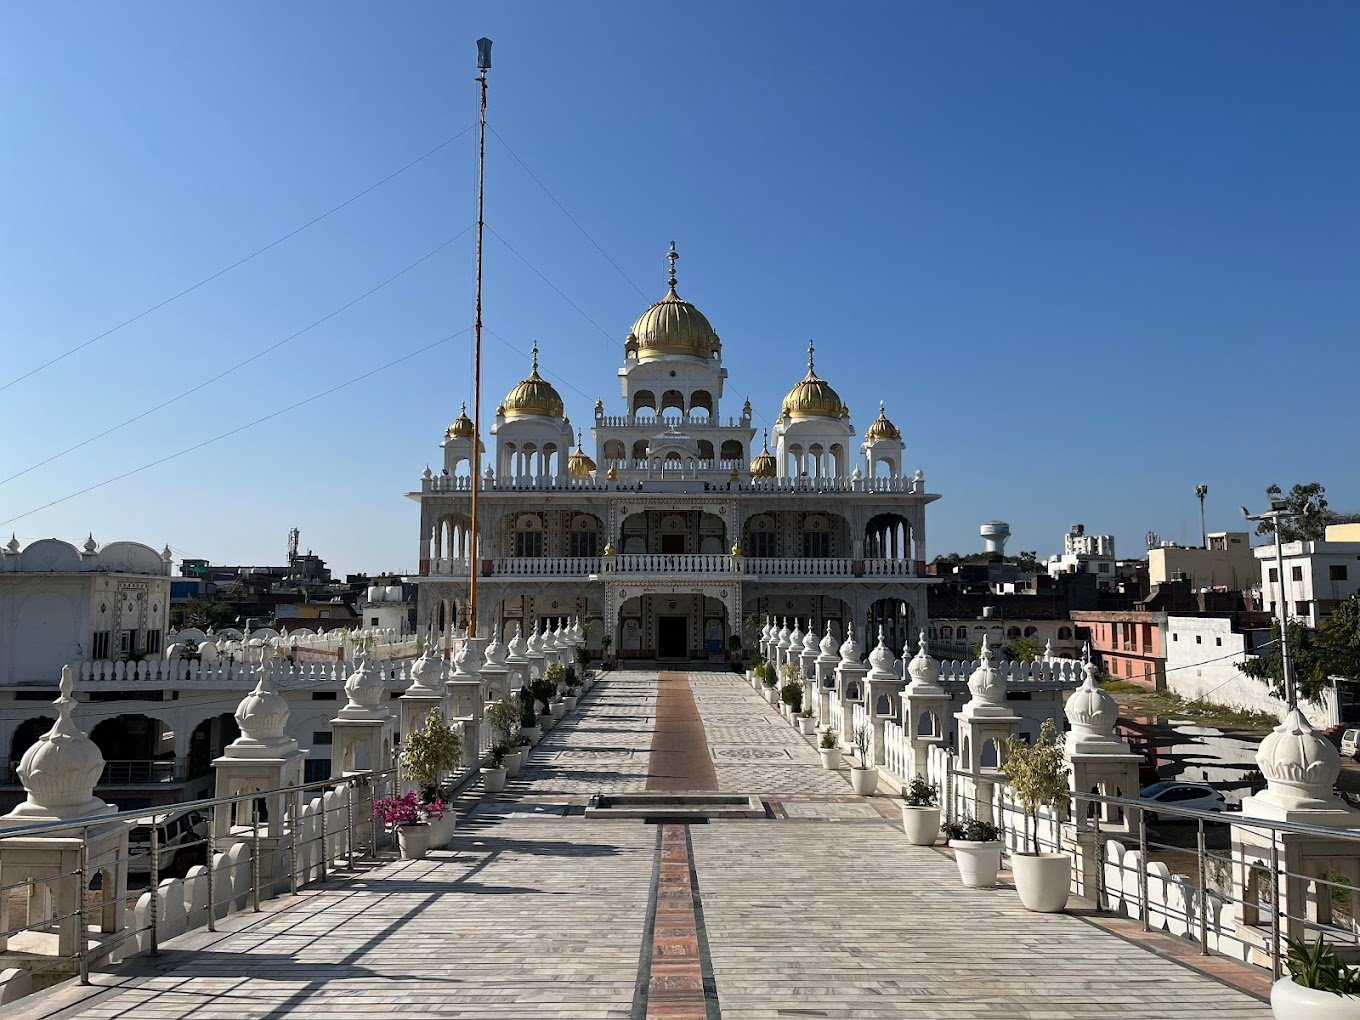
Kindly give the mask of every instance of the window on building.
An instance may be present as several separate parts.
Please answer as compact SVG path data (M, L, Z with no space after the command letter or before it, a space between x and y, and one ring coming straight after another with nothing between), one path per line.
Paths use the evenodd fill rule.
M1178 642L1179 636L1177 632L1172 632L1172 638L1173 642Z
M831 535L826 532L804 532L802 536L803 542L803 556L807 558L828 558L831 554Z
M135 649L135 633L130 630L123 630L119 632L119 651L121 655L130 655Z
M753 531L749 536L749 547L746 553L750 556L766 558L772 558L776 556L776 535L767 531Z
M1301 566L1296 565L1296 566L1291 567L1291 579L1296 582L1303 581L1303 572Z
M1222 637L1215 637L1215 645L1221 647L1222 643Z
M158 654L161 650L161 642L162 636L159 631L148 631L145 635L145 651L149 654Z
M1329 580L1334 581L1346 581L1348 577L1347 565L1343 564L1334 564L1329 566Z
M1277 568L1271 567L1268 572L1270 583L1278 583L1279 579L1279 573Z
M1196 640L1196 644L1201 644L1202 642L1202 636L1200 635L1196 635L1195 640Z
M571 532L568 536L568 555L575 557L593 557L598 555L598 535L594 532Z
M339 700L337 696L338 692L334 691L313 691L311 700L316 701L334 701Z
M1098 569L1098 573L1107 573L1111 572L1111 565L1107 563L1100 563Z
M522 531L515 534L515 557L541 557L543 553L543 533L538 531Z
M110 631L98 631L93 634L92 658L95 660L105 660L109 658L110 640Z
M370 617L370 627L379 627L379 617Z
M313 746L330 746L332 743L332 731L328 730L322 731L314 731L312 737L312 742Z
M309 757L304 762L304 783L320 782L330 778L332 762L329 758L314 759Z
M1295 604L1295 615L1300 616L1309 616L1309 601L1297 601Z

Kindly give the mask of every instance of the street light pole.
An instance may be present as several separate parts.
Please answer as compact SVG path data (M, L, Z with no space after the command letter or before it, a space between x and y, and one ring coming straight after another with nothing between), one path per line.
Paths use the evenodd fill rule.
M1245 506L1241 508L1245 518L1252 521L1270 521L1274 539L1276 570L1281 663L1286 704L1290 710L1297 708L1297 694L1291 666L1288 635L1289 614L1286 594L1280 525L1283 520L1296 520L1315 512L1310 503L1297 510L1291 510L1284 499L1269 493L1270 509L1258 515L1251 515Z
M1200 505L1201 519L1202 547L1207 550L1207 533L1205 513L1205 499L1208 492L1208 488L1207 484L1197 484L1195 490Z

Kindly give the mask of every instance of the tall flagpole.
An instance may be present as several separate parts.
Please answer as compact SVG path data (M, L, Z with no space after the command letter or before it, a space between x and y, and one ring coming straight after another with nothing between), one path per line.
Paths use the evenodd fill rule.
M491 65L491 40L484 37L477 41L480 97L476 245L476 267L474 345L474 427L471 481L471 541L468 636L476 636L478 624L478 573L480 564L479 525L479 496L481 460L481 366L483 253L487 72Z

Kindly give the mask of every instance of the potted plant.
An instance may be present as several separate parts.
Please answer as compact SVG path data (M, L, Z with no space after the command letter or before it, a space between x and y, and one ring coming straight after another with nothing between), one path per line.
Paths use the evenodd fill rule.
M563 683L565 692L564 699L567 711L573 711L579 703L579 691L581 683L574 665L568 665L565 669L565 673Z
M1311 946L1301 940L1288 940L1286 963L1290 974L1273 983L1270 1000L1273 1014L1277 1020L1294 1020L1305 1017L1309 1020L1354 1020L1360 1016L1360 969L1347 966L1319 933Z
M836 730L828 729L822 733L819 751L822 767L827 770L833 771L839 768L841 757Z
M577 666L577 671L582 680L582 685L585 690L589 689L591 679L589 672L591 657L590 653L586 645L582 644L575 647L574 654Z
M1060 814L1066 808L1069 798L1068 776L1070 771L1063 756L1063 746L1052 720L1045 720L1035 743L1031 746L1018 736L1012 736L1008 741L1004 772L1012 790L1021 803L1029 822L1028 831L1030 850L1012 853L1011 865L1016 888L1025 907L1035 912L1057 912L1065 909L1071 885L1071 864L1067 854L1058 852L1041 852L1038 845L1038 812L1042 806Z
M432 708L426 715L421 728L407 737L401 750L401 764L407 776L420 792L419 803L429 806L438 803L441 809L437 814L431 810L431 830L428 845L436 848L444 846L452 837L456 816L452 810L445 810L438 794L438 786L441 776L456 769L461 761L463 745L461 734L447 724L439 708Z
M733 663L741 664L742 658L742 645L740 636L734 634L729 636L727 643L728 650Z
M757 663L753 668L751 672L751 678L752 686L758 690L763 686L766 677L769 675L770 668L767 663Z
M551 682L545 677L539 677L532 680L530 687L532 696L538 708L539 714L539 725L544 734L552 727L555 720L551 710L551 706L555 691L555 684Z
M408 860L417 860L425 857L430 845L430 831L417 794L413 791L402 795L377 798L373 803L374 814L380 816L385 824L396 829L401 857Z
M612 638L610 635L606 634L601 637L602 660L606 666L611 666L613 661L611 656Z
M803 685L799 679L794 678L789 680L780 690L780 697L785 709L785 714L791 717L802 711L803 697Z
M544 677L545 683L551 686L551 692L550 711L555 721L560 719L565 715L567 708L563 695L565 684L566 670L560 662L555 662L548 665L545 670Z
M490 748L485 764L480 767L480 773L487 793L501 793L504 789L507 776L507 771L504 763L506 749L503 745L497 744Z
M761 677L761 682L766 700L771 704L775 704L777 699L777 689L778 679L775 673L767 668L766 673Z
M810 705L804 707L798 717L798 725L801 734L805 736L812 736L815 732L815 721Z
M531 747L535 745L542 736L542 731L539 725L539 718L534 705L534 697L530 689L526 686L521 688L517 695L521 715L519 729L520 738L524 741L524 746Z
M504 761L507 778L513 778L518 775L523 759L517 739L520 720L523 714L518 695L512 695L492 703L486 709L486 717L497 737L495 743L506 749Z
M997 828L990 823L974 819L946 822L943 828L949 847L953 849L962 884L971 888L994 888L1001 863L1002 846Z
M860 725L853 730L853 740L857 755L858 764L852 763L850 771L852 786L856 794L867 797L874 793L878 780L878 770L871 762L870 753L873 731L869 725Z
M938 786L919 775L914 777L902 792L902 812L904 833L911 845L924 846L933 845L940 832L941 812L938 802Z

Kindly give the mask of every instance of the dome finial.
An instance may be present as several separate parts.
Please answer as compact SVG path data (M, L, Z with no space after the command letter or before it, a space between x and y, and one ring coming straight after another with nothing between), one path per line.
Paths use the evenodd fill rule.
M814 370L814 361L815 347L814 342L810 339L808 343L808 369L811 374Z
M538 360L539 348L536 340L532 341L531 354L532 371L537 374L538 368Z
M669 272L668 285L673 291L677 284L676 267L676 263L679 257L676 247L676 243L673 239L670 243L669 251L666 256L669 262Z

